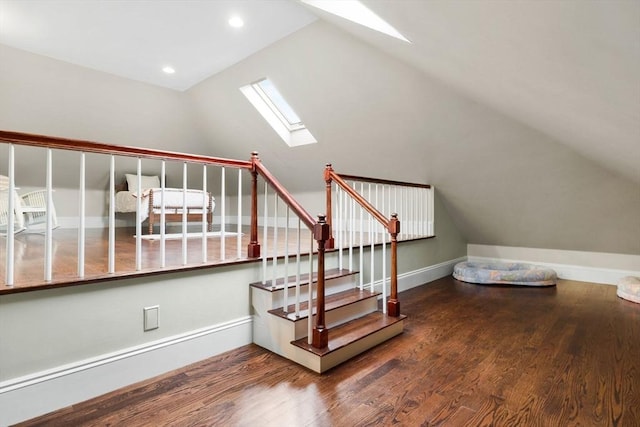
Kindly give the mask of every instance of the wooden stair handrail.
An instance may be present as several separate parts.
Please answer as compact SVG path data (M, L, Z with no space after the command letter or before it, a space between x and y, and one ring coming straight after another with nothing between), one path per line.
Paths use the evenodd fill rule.
M361 181L389 185L393 185L407 187L424 188L429 189L433 187L428 184L414 183L376 178L362 177L362 176L343 174L337 174L344 180Z
M293 211L312 232L317 221L300 205L286 189L268 170L261 162L257 152L253 152L251 159L252 169L259 173L281 198Z
M391 238L390 285L390 296L387 302L387 313L391 316L396 317L400 316L400 303L398 299L397 270L397 237L400 232L400 222L396 213L392 214L390 219L388 219L362 196L346 183L343 177L355 178L354 176L337 174L333 169L331 164L327 164L324 173L324 178L327 186L326 191L327 209L328 215L331 215L331 182L334 182L347 193L364 209L378 221L382 224L389 233ZM367 179L373 182L399 183L395 181ZM333 245L333 239L329 222L329 231L330 233L328 241Z
M325 220L325 215L319 215L317 221L304 209L286 189L269 171L261 162L257 152L253 152L251 157L252 169L252 206L257 206L257 174L261 175L264 179L287 205L313 233L313 239L317 241L318 249L318 255L316 311L316 320L312 332L312 346L319 349L328 347L328 330L325 324L325 254L326 244L331 234L330 225ZM251 230L249 252L254 254L260 251L257 241L257 208L255 215L252 207Z
M148 158L163 160L177 160L192 163L204 164L248 169L252 169L252 162L248 161L239 160L169 151L117 145L81 140L63 138L32 134L10 131L0 130L0 141L20 145L41 147L55 149L78 151L101 154Z
M336 173L332 168L331 164L327 164L325 170L325 176L324 178L327 183L334 182L338 185L363 207L366 211L385 227L385 229L389 230L390 222L385 216L372 205L361 195L355 190L348 185L342 177L343 175Z

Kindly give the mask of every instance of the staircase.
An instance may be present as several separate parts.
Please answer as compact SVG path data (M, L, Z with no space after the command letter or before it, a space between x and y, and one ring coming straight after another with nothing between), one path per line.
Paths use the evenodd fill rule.
M378 293L359 289L356 285L359 273L336 269L330 269L325 271L325 323L328 330L328 345L323 348L316 348L308 344L309 288L309 274L301 276L300 288L301 300L299 316L295 316L295 307L291 304L285 311L284 304L284 292L288 292L288 301L295 301L295 276L277 280L274 287L270 282L264 284L260 282L251 284L251 299L254 312L253 331L253 339L254 343L319 373L323 372L401 333L403 329L405 316L391 317L378 310ZM314 297L312 304L312 315L316 313ZM311 280L316 281L315 273Z

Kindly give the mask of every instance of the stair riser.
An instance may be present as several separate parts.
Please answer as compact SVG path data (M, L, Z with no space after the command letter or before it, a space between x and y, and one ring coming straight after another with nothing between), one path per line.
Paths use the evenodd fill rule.
M287 357L284 352L290 345L291 341L299 339L308 335L308 322L306 318L294 322L271 314L264 311L256 312L253 318L253 342L278 354ZM325 313L326 326L329 328L346 322L373 312L377 310L377 298L369 298L345 306L334 309Z
M252 299L252 304L255 310L260 310L265 309L265 311L283 307L284 305L284 289L273 291L267 291L263 289L251 287ZM350 275L342 277L329 279L325 282L325 295L331 295L331 294L355 288L358 275ZM308 285L300 285L300 301L308 301ZM288 288L288 304L291 305L295 303L295 297L296 291L295 287ZM260 301L260 307L257 307L255 301ZM314 296L316 291L316 286L314 283Z
M377 304L378 306L377 298L374 297L359 301L352 304L334 309L325 313L325 325L328 329L357 318L373 312L378 309ZM308 335L308 319L306 318L295 322L289 322L294 324L295 337L291 341L296 340Z
M322 373L352 358L357 355L378 345L402 333L404 321L400 321L386 328L371 334L364 338L326 355L321 357L295 346L291 346L286 357L305 367L318 373Z

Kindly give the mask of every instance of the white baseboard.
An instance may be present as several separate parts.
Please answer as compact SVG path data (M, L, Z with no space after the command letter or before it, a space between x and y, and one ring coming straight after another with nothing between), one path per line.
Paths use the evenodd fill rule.
M398 275L398 291L404 291L447 276L452 275L454 266L459 262L467 261L467 257L462 257L456 259L450 260L423 268Z
M480 245L468 244L468 261L487 261L524 262L544 266L555 270L559 278L564 279L603 284L615 285L623 276L640 276L640 255L616 254L558 250Z
M401 292L450 275L452 274L455 264L459 262L466 261L468 257L461 257L456 259L450 260L444 262L408 272L399 274L398 277L398 291ZM382 280L376 280L374 283L374 288L380 292L382 288ZM389 281L387 279L387 289L389 289L390 285Z
M112 353L62 366L46 371L6 381L0 382L0 426L5 426L26 420L106 393L196 362L250 343L252 342L252 319L250 315L242 318Z
M93 217L85 217L85 228L108 228L109 220L108 222L108 217L102 217L97 216ZM66 228L77 229L79 226L79 217L57 217L58 226L61 228ZM135 226L135 221L127 221L126 219L122 219L116 218L115 223L116 227L120 227Z

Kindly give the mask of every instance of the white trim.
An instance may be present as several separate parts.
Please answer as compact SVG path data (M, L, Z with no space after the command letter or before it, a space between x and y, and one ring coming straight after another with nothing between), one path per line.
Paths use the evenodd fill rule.
M108 228L108 217L93 216L91 217L87 216L85 219L85 228ZM72 217L57 217L58 227L65 229L78 229L80 219L77 215ZM116 227L127 227L135 225L135 219L128 221L125 219L116 219L115 223Z
M420 269L398 275L398 291L404 291L424 284L444 277L452 275L454 266L459 262L467 261L467 257L461 257L455 259L446 261Z
M594 283L615 285L624 276L640 276L640 255L602 253L559 250L482 245L468 244L468 257L470 261L494 261L531 263L554 269L560 279L574 280Z
M203 328L111 353L61 366L33 374L0 382L0 425L14 424L109 392L239 347L252 343L252 316L246 316L234 320Z
M462 257L453 259L419 269L404 273L398 274L398 293L433 281L451 275L454 267L458 262L462 262L467 260L467 257ZM381 291L382 281L380 278L379 280L374 281L374 288ZM390 285L387 278L388 288Z

